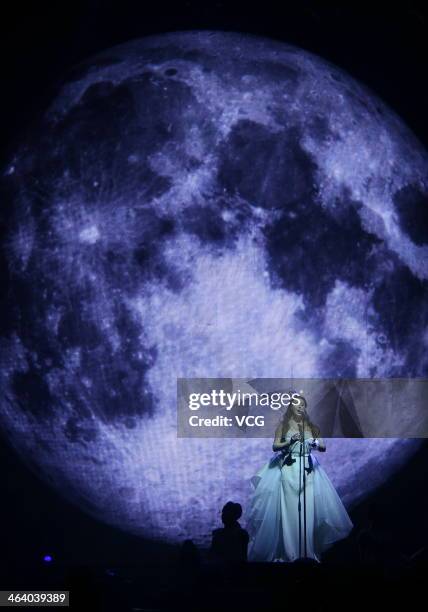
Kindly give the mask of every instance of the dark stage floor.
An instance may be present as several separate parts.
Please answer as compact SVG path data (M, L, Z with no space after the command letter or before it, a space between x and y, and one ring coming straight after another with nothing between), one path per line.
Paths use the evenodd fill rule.
M391 558L381 563L371 564L344 560L328 561L317 564L297 562L291 563L249 563L239 566L215 565L203 559L197 564L180 560L173 563L115 567L57 565L19 568L19 573L11 566L3 572L2 589L62 588L70 590L70 609L114 612L170 610L260 610L279 610L301 605L306 610L326 610L374 606L392 610L416 602L423 595L428 566L425 552L415 559L404 561Z

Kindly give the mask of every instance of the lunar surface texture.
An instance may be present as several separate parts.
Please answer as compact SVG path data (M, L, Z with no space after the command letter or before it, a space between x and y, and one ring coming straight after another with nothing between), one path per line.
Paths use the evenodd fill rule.
M187 31L135 40L96 55L65 76L50 104L14 149L1 174L1 212L7 230L3 253L8 279L0 340L1 371L0 422L3 433L23 459L64 497L101 521L149 539L176 544L189 537L198 545L208 545L212 530L219 525L222 505L230 499L246 507L251 477L272 455L272 439L177 439L177 377L354 377L359 378L426 377L428 370L427 284L428 270L428 156L421 144L399 117L361 83L325 60L284 43L239 33ZM317 455L349 510L381 485L418 450L421 439L327 439L327 453ZM400 419L402 408L389 418Z

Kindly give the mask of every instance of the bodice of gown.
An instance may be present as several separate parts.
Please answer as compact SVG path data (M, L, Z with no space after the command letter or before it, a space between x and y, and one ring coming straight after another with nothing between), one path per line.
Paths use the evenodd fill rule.
M313 441L314 439L310 430L305 431L305 440L303 452L302 454L306 455L306 456L310 454L312 449L309 443ZM292 446L287 452L286 454L290 453L294 456L300 456L301 450L301 445L300 441L296 441ZM299 431L289 430L284 438L283 436L283 441L289 442L291 438L294 433L299 433Z

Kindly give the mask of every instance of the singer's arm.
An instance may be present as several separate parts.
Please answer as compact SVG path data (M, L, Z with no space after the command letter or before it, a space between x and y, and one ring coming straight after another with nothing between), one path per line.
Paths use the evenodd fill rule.
M326 446L322 438L317 438L318 442L317 449L318 450L321 452L325 452L326 450Z
M289 440L288 442L281 442L282 436L282 424L280 424L277 428L275 433L275 437L272 448L274 452L287 449L290 444Z

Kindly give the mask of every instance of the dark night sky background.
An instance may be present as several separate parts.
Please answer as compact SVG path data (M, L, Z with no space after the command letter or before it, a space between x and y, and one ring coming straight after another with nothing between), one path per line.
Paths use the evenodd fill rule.
M229 30L254 33L297 45L336 64L367 85L398 113L428 149L428 122L425 117L428 106L427 68L428 46L428 9L411 1L387 10L378 3L368 8L357 3L283 2L264 1L255 3L217 2L206 0L184 2L111 0L65 1L60 2L15 2L7 7L11 12L2 15L0 22L1 107L0 120L1 135L0 162L4 164L9 153L56 92L59 84L71 67L94 53L134 38L168 31L200 29ZM70 561L132 561L170 550L150 544L101 524L86 516L47 487L21 461L8 446L7 441L0 438L0 473L3 487L0 508L0 543L3 553L16 565L37 560L45 552ZM427 444L406 469L377 494L389 509L388 516L393 525L398 522L404 549L411 551L419 546L421 522L427 514L427 495L421 497L428 454ZM407 507L415 514L411 521L400 512ZM426 518L423 531L426 540ZM4 287L4 271L0 281Z

